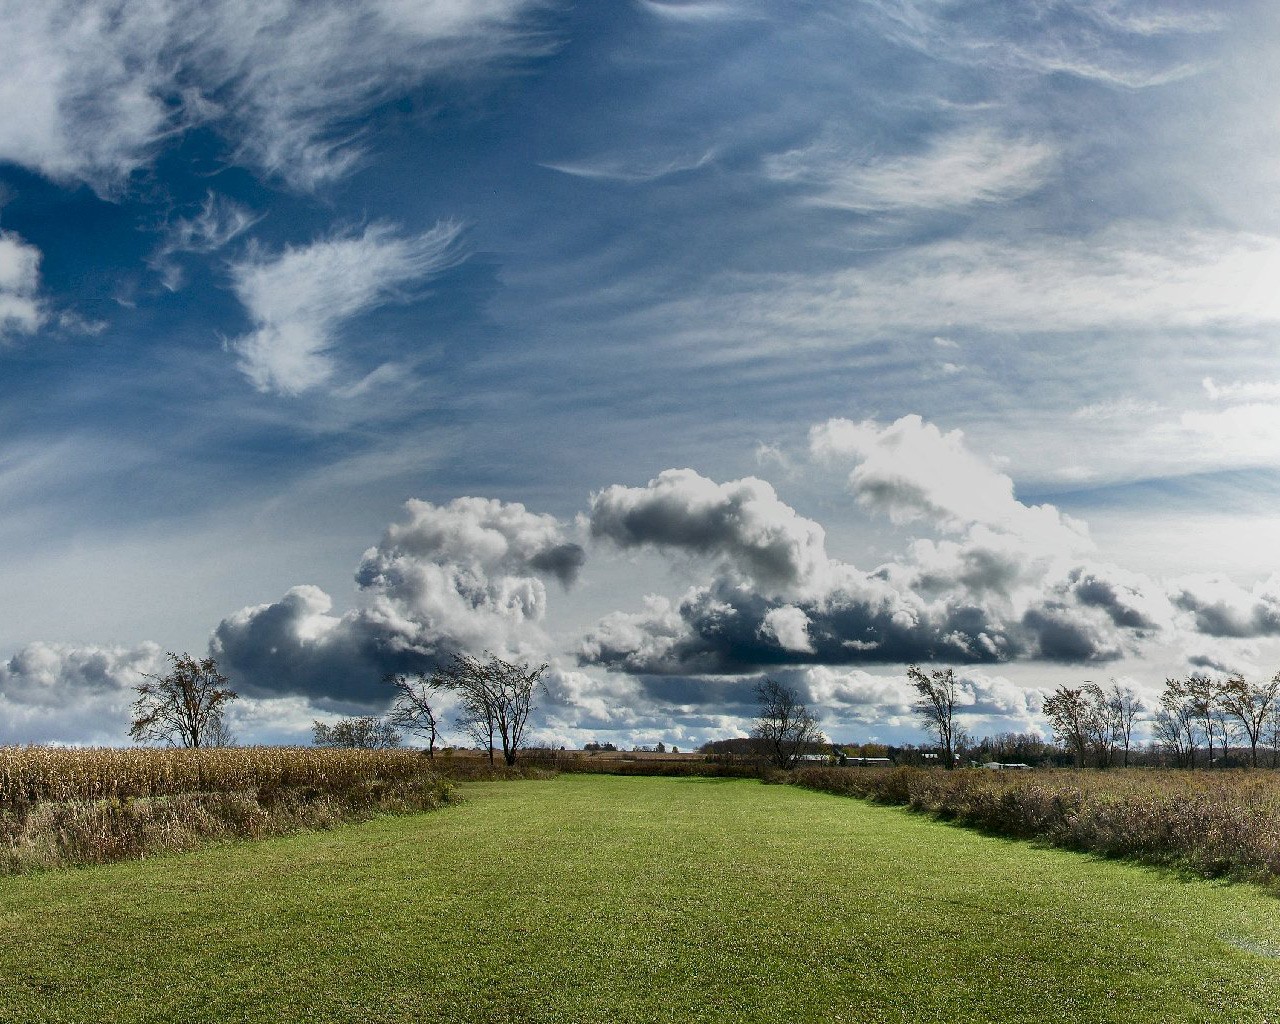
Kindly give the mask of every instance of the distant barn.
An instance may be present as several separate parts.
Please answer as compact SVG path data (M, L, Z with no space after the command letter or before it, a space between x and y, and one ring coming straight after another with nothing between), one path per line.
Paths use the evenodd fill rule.
M871 767L888 767L892 766L892 760L887 757L878 757L846 756L840 760L841 766Z

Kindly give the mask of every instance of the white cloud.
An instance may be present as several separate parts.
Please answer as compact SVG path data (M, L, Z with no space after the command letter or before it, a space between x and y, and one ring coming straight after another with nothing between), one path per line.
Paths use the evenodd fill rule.
M1172 591L1174 603L1192 615L1199 631L1213 637L1248 638L1280 635L1280 572L1274 574L1246 589L1225 576L1214 574L1195 575L1179 581Z
M807 592L820 586L829 563L825 550L825 533L820 525L803 517L779 499L771 484L754 477L719 484L689 469L667 470L641 488L614 485L592 496L590 517L592 536L608 539L623 547L651 546L727 560L735 570L770 590Z
M774 640L780 647L788 651L809 654L815 653L809 634L810 619L802 609L788 604L770 610L763 617L760 632L765 638Z
M886 38L937 59L996 72L1007 71L1070 75L1117 88L1132 89L1156 87L1195 74L1201 66L1182 58L1176 48L1157 45L1168 37L1211 32L1223 26L1223 17L1197 9L1183 11L1117 3L1113 0L1088 0L1075 4L995 5L974 18L955 18L952 5L920 0L869 0L866 6L877 19Z
M809 188L811 201L824 206L862 212L904 209L944 209L1009 200L1033 192L1047 181L1056 154L1051 146L1019 137L1007 137L984 128L964 134L956 133L939 138L923 153L893 158L859 154L828 141L773 156L765 161L765 173L773 180Z
M0 342L10 333L30 334L38 330L44 319L44 312L38 298L40 251L13 232L0 231Z
M1079 331L1097 329L1180 329L1280 324L1280 239L1244 233L1164 230L1132 225L1110 229L1091 239L1034 239L1018 242L952 240L924 245L864 267L807 282L794 279L795 299L779 309L794 328L905 327L925 330L962 324L993 331Z
M727 2L723 0L637 0L640 8L662 19L685 23L696 23L726 20L742 17L747 11L742 4Z
M698 155L664 157L652 154L630 154L623 157L600 157L593 160L546 163L540 165L548 169L572 176L593 180L612 181L628 184L639 184L651 182L671 175L696 170L710 163L714 158L714 150L708 150Z
M908 415L885 427L873 421L856 422L835 418L810 430L810 452L819 459L847 459L857 462L849 477L850 488L859 502L901 524L923 519L948 532L962 532L977 524L1013 535L1036 550L1062 554L1091 548L1084 525L1067 517L1051 505L1028 506L1015 499L1013 480L970 452L960 431L944 432L916 415Z
M0 664L0 743L72 742L90 744L124 744L128 739L130 708L143 674L163 671L167 663L159 646L150 642L133 648L72 645L32 642Z
M401 236L386 224L369 225L362 233L331 238L271 255L255 252L232 267L234 290L256 324L255 331L232 342L242 370L259 390L295 395L327 382L335 370L332 352L342 322L376 305L402 296L404 285L423 282L458 261L454 243L461 229L456 223L442 223L417 236Z
M308 189L344 173L359 159L358 141L348 126L351 118L429 78L461 79L546 45L527 29L528 15L546 6L545 0L472 0L432 3L384 0L353 5L335 0L51 0L35 5L18 0L0 0L0 33L7 57L0 69L0 157L59 180L80 179L108 191L149 160L166 139L189 126L209 124L226 137L237 160Z
M556 518L530 512L520 504L465 496L443 505L414 500L406 504L406 521L390 526L379 544L366 551L356 575L362 598L361 606L340 616L332 614L332 598L317 586L294 586L278 602L245 608L224 619L215 630L212 650L226 672L256 694L301 693L314 698L370 704L385 703L388 694L381 681L388 672L427 670L455 651L534 657L544 656L548 642L539 627L547 608L545 577L571 584L585 558L582 548L568 539Z
M1247 401L1280 401L1280 381L1238 381L1219 385L1210 377L1205 377L1201 383L1208 397L1213 401L1233 402L1242 400Z
M159 271L167 288L175 290L182 285L183 275L177 257L190 253L207 254L219 250L262 219L242 205L209 191L201 208L192 218L176 218L166 228L163 239L150 260L152 267Z

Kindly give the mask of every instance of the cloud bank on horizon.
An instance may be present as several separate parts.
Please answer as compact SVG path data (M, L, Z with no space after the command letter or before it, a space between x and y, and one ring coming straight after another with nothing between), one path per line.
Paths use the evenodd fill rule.
M333 615L333 598L316 584L294 584L279 600L229 613L213 628L209 651L250 703L236 718L250 730L271 719L296 737L312 716L382 710L389 701L387 674L429 672L458 651L552 663L547 695L536 725L547 742L574 742L593 735L664 735L690 744L719 730L741 731L752 715L752 685L762 672L788 679L822 710L830 729L910 723L911 692L900 666L921 662L957 665L964 681L964 720L989 730L1034 729L1045 686L1017 684L1000 673L1008 665L1057 663L1090 671L1139 657L1155 645L1179 646L1190 666L1238 672L1246 647L1232 664L1196 652L1199 642L1280 637L1280 574L1248 589L1217 576L1160 581L1098 559L1086 526L1047 503L1029 507L1016 498L1011 479L971 452L959 431L945 432L914 414L888 424L835 419L811 428L809 450L796 459L843 470L848 513L885 518L902 528L903 551L892 560L864 570L828 554L824 526L799 514L758 476L718 483L690 469L667 469L643 486L610 485L595 493L575 523L494 499L463 497L442 505L415 499L362 558L355 574L360 604ZM33 643L0 667L0 703L11 739L34 729L56 737L58 723L81 738L102 739L121 729L137 672L156 670L159 645L110 650ZM608 551L647 552L690 569L703 579L680 596L614 591L641 607L608 612L577 641L559 648L543 626L554 599L548 581L567 592ZM91 725L68 725L89 707Z
M118 741L131 683L168 649L212 649L246 694L234 724L249 738L300 739L311 717L380 707L386 672L428 669L453 649L551 661L542 738L694 741L741 730L759 673L786 678L827 709L832 730L913 738L903 666L924 660L961 666L976 729L1034 728L1041 695L1059 682L1120 673L1147 688L1191 667L1270 674L1280 663L1280 366L1279 135L1269 83L1280 49L1280 14L1265 4L1090 0L1029 5L668 0L580 6L553 0L265 0L0 0L0 102L0 731L0 741Z

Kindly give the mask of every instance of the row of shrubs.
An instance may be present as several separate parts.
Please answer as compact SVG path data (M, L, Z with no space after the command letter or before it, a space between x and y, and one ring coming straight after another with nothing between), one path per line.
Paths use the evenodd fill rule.
M1004 836L1040 840L1059 847L1191 870L1205 876L1223 876L1270 883L1280 882L1280 782L1273 775L1242 771L1213 773L1158 769L1135 769L1111 772L1056 770L1029 772L947 771L917 768L849 769L804 767L791 772L787 781L803 787L894 804Z
M452 800L455 786L419 753L408 751L329 750L309 748L231 748L211 750L58 750L43 748L0 748L0 870L10 873L54 867L96 863L191 849L215 839L264 837L303 828L322 828L387 812L400 813L434 809Z

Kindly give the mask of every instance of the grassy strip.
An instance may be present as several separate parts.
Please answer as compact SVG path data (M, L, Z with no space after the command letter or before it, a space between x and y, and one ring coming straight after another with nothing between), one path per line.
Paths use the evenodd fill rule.
M895 804L1004 836L1039 839L1056 846L1186 869L1208 877L1223 876L1275 885L1280 883L1280 774L1260 771L1199 772L1135 769L1106 772L1059 770L1024 772L952 771L903 767L888 769L800 768L786 780L801 787Z
M379 818L364 824L245 845L223 844L180 857L0 880L0 1021L36 1024L99 1022L451 1022L546 1024L553 1022L914 1022L1124 1022L1128 1024L1280 1019L1280 924L1273 900L1252 887L1178 881L1166 875L959 830L886 808L789 787L725 780L563 776L553 780L467 786L465 802L437 814Z

